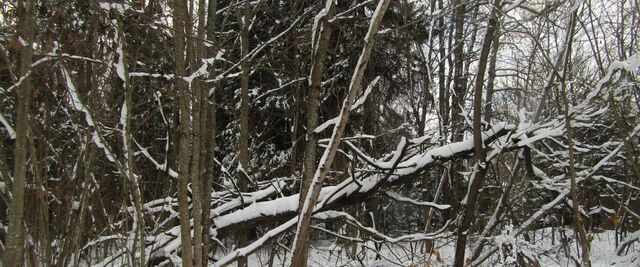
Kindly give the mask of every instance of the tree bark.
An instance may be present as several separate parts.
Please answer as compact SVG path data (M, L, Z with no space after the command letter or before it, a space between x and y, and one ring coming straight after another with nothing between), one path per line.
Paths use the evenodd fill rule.
M484 121L489 124L493 116L493 103L494 84L496 76L496 67L497 57L500 41L499 43L500 29L500 23L498 20L496 23L495 30L494 39L491 44L491 50L489 62L489 69L487 71L488 78L487 79L487 84L485 96L484 115Z
M202 134L206 139L205 146L203 150L203 164L205 167L205 174L202 179L202 221L203 236L202 247L202 259L203 265L207 266L209 261L209 253L212 243L209 236L211 224L210 215L211 203L212 185L215 175L214 163L216 144L216 108L215 106L216 100L215 93L203 99L203 113L205 117L203 120ZM215 32L216 24L217 0L209 0L207 8L206 38L209 43L207 50L206 48L207 57L214 57L216 52L215 46L216 38ZM202 93L207 96L207 90Z
M124 119L123 132L123 141L125 157L126 161L124 165L126 171L125 175L128 183L130 184L129 189L133 195L133 199L135 211L136 235L137 239L132 250L133 258L135 261L135 246L138 245L140 254L139 266L146 266L145 255L145 223L144 218L142 193L138 179L135 173L135 163L133 147L133 134L131 131L131 123L133 108L133 88L130 83L129 74L129 70L126 59L125 46L122 18L119 15L118 20L119 35L118 40L119 43L117 52L119 57L119 61L122 66L121 79L123 83L125 97L124 110L121 112L126 112Z
M444 16L440 16L438 19L438 44L439 48L438 79L438 98L440 125L441 130L440 131L441 137L444 143L446 138L447 134L446 130L449 122L449 116L448 112L449 108L449 101L448 96L445 92L449 89L446 87L445 76L445 60L446 56L445 41L444 37L445 35ZM438 0L438 9L443 11L443 0Z
M334 14L334 1L328 0L324 9L316 17L316 28L317 32L312 32L314 43L312 44L313 60L312 68L309 77L309 87L306 104L306 110L305 114L306 120L306 137L304 150L303 169L303 173L301 181L300 194L298 209L301 210L316 168L317 142L317 137L314 131L318 125L318 110L320 102L320 95L322 76L324 69L324 65L331 37L332 29L328 19Z
M248 31L250 15L250 1L245 1L244 6L244 11L241 17L240 41L241 43L241 94L240 117L239 155L239 166L238 181L237 181L240 193L248 191L248 183L247 179L249 163L248 147L249 133L249 97L248 93L249 87L249 62L247 56L249 52L249 36ZM237 232L237 247L244 247L248 241L248 232L244 231ZM247 266L247 259L244 257L238 261L238 266L241 267Z
M570 181L570 189L571 207L573 215L573 224L575 232L578 234L582 255L581 265L585 267L591 267L591 262L589 257L590 253L590 240L586 233L580 210L580 206L578 198L576 180L575 158L574 153L574 134L571 122L571 113L569 109L569 100L567 94L567 80L569 65L569 59L571 58L572 48L572 42L568 42L564 58L563 67L563 72L561 76L561 94L564 106L565 127L566 127L568 154L569 164L568 168ZM572 17L570 27L571 36L574 34L575 21L577 20L577 8Z
M473 106L473 134L474 150L476 161L476 168L472 176L466 198L466 203L462 203L462 219L456 233L457 237L455 254L453 266L460 267L465 266L465 251L468 231L476 209L479 190L482 186L487 169L486 151L482 139L482 119L483 93L484 77L490 50L491 50L491 44L495 37L496 28L500 3L500 0L495 0L493 4L491 16L489 20L487 30L482 45L476 78L474 87L475 87Z
M457 0L456 5L454 21L455 32L454 36L455 42L455 47L453 48L454 64L453 91L451 113L452 141L455 142L462 140L463 135L462 131L464 119L461 113L465 103L466 85L467 84L466 73L464 73L464 59L465 55L464 50L464 31L466 8L466 0Z
M456 7L454 13L454 43L453 54L454 58L453 67L454 72L453 79L453 92L451 96L451 106L450 111L451 119L450 123L451 129L451 142L457 142L463 140L463 134L464 118L461 114L465 103L466 86L467 82L466 78L467 74L464 71L464 40L463 40L466 9L466 0L459 0L455 2ZM451 196L450 203L452 207L450 216L457 214L460 208L461 191L463 187L461 173L461 162L452 162L449 175Z
M188 187L190 176L191 147L190 94L188 90L186 81L183 79L186 73L185 62L185 22L187 18L187 9L185 0L176 0L174 3L174 12L173 16L174 32L176 86L179 96L180 107L179 144L179 159L178 196L178 200L181 234L181 238L182 266L189 267L193 265L190 219Z
M327 148L325 150L315 173L303 205L299 212L297 229L293 244L291 266L296 266L303 267L307 265L307 253L308 249L312 215L315 210L315 206L321 189L323 180L330 169L339 145L347 123L351 106L361 85L364 73L368 63L373 48L375 37L377 33L383 17L389 4L390 0L381 0L379 2L364 40L365 44L350 83L348 94L343 103L342 108Z
M203 132L206 126L202 124L206 118L206 114L203 114L204 109L204 96L202 80L198 77L191 82L192 94L192 108L193 126L191 171L192 197L194 244L194 262L195 266L199 267L203 266L203 230L202 226L203 218L203 188L202 177L205 172L203 162L205 156L206 146ZM192 20L193 14L188 15L187 28L188 52L190 71L193 72L199 68L200 61L204 53L204 45L203 43L205 31L205 0L198 0L198 19L197 38L194 38Z
M6 240L6 253L4 257L4 266L23 266L24 262L24 231L23 222L24 214L25 192L27 165L27 159L29 119L32 86L30 78L27 76L17 89L16 132L16 137L14 155L14 177L12 189L11 191L13 198L8 208L9 218L9 222ZM20 62L19 73L20 77L26 76L31 69L33 51L31 45L34 39L35 23L34 0L18 0L18 33L16 37L17 43L21 43L20 48Z
M562 83L563 91L562 91L564 103L565 115L565 122L567 134L569 164L570 186L570 191L571 205L573 216L573 225L575 230L578 234L582 255L581 266L588 267L592 265L589 257L590 253L590 240L586 233L581 215L577 191L576 180L575 159L573 145L573 130L570 121L571 119L569 111L569 102L566 91L566 82L563 76Z
M294 90L289 110L291 151L289 165L289 175L294 178L296 175L298 164L298 153L299 149L298 140L301 111L299 109L301 105L302 93L301 92L303 85L296 83L296 86L292 88ZM293 31L292 44L290 52L292 54L294 67L292 80L300 78L302 66L300 63L301 56L299 46L299 35L300 31ZM297 12L301 8L294 2L291 7L292 12Z

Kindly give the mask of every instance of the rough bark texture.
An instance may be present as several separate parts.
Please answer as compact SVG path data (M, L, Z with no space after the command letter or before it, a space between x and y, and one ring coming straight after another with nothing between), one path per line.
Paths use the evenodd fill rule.
M449 120L449 116L448 112L449 108L449 101L448 96L445 92L449 89L446 87L445 76L445 62L446 54L444 34L444 17L441 16L438 20L438 28L440 32L438 38L439 53L438 74L438 96L439 114L441 127L441 133L443 137L447 135L446 127L447 128ZM441 10L443 9L443 0L438 0L438 9Z
M328 4L322 12L326 12L318 22L317 32L312 33L316 42L312 45L313 55L313 63L309 79L309 88L306 106L306 137L304 150L303 169L303 174L301 179L299 203L298 208L302 209L307 194L311 184L316 167L317 147L317 137L314 130L318 125L318 111L320 100L322 76L324 68L324 64L329 46L332 30L331 26L328 20L335 13L334 8L334 1L328 0ZM301 257L308 258L308 250L304 250Z
M174 37L176 85L179 96L180 108L180 120L179 131L180 135L179 142L179 159L178 196L179 213L181 228L181 242L182 262L183 266L188 267L193 265L190 219L189 205L188 186L190 176L191 140L190 113L190 94L187 87L186 81L181 78L185 76L185 22L187 15L186 0L176 0L174 3L174 13L173 17L174 27Z
M446 143L448 138L450 118L449 111L450 111L449 98L449 88L446 81L446 61L447 57L446 52L444 17L441 16L437 21L439 31L438 42L438 52L439 56L438 71L438 106L440 126L439 134L441 135L440 140L441 145ZM449 172L447 175L447 179L444 178L442 186L444 192L451 192L450 173L449 167L445 171ZM443 203L452 203L452 194L443 194ZM443 0L438 0L438 10L444 10ZM451 215L451 211L443 211L443 217L448 219Z
M241 18L241 29L240 33L241 51L241 95L240 118L239 157L239 162L241 171L238 175L238 187L241 192L246 192L248 189L248 180L247 182L249 155L248 145L249 135L249 97L248 93L249 87L249 62L247 56L249 52L249 36L248 32L250 15L250 2L245 0L244 8L244 12ZM248 241L248 232L244 231L237 232L237 243L238 247L244 247ZM238 262L239 267L247 266L247 258L241 258Z
M466 92L467 81L466 78L466 73L464 73L464 59L465 55L464 50L464 27L466 11L466 0L457 0L456 5L454 23L455 32L454 36L455 42L455 47L453 48L454 64L453 91L452 98L451 117L452 141L455 142L462 140L463 135L462 131L464 120L461 114L464 104L464 99Z
M27 163L28 136L31 93L32 85L29 77L26 77L18 88L18 97L16 123L16 136L13 186L11 191L13 198L9 206L9 222L6 240L6 253L4 257L4 266L22 266L24 262L24 229L23 225ZM22 1L18 1L18 35L15 39L22 39L28 46L20 45L20 62L19 73L20 77L24 76L30 71L32 62L32 56L33 52L31 46L34 37L35 23L34 4L32 0L26 0Z
M197 78L192 81L191 87L192 89L193 138L192 149L191 174L191 180L193 195L193 206L194 255L194 262L195 266L199 267L203 266L203 230L202 225L203 215L203 190L202 177L205 172L203 161L206 150L206 144L203 137L206 136L204 133L206 125L202 125L206 118L206 114L203 113L204 109L204 96L202 80ZM201 58L204 53L204 47L203 43L205 31L205 0L198 0L198 16L197 38L193 38L193 33L187 30L188 42L188 50L190 71L193 71L199 68ZM187 29L192 29L191 20L190 18ZM195 2L190 5L195 5Z
M300 191L299 208L301 208L307 193L316 168L317 142L317 137L314 130L318 125L318 111L320 100L320 94L323 70L332 31L330 23L328 21L329 17L334 13L334 2L330 0L330 5L326 15L320 19L319 24L318 33L311 33L317 37L316 41L313 45L313 63L309 79L309 87L306 104L306 136L304 152L303 167L303 172Z
M203 153L203 164L205 167L205 174L202 179L202 209L203 211L202 216L203 220L202 225L203 231L202 252L203 264L208 265L208 256L212 243L208 233L211 225L210 214L212 188L212 184L215 176L214 164L213 160L215 156L216 142L216 109L215 105L216 101L215 94L211 94L210 97L204 97L203 106L203 114L205 114L205 118L203 118L203 128L202 133L206 140L206 144ZM215 45L216 37L215 33L216 25L217 0L210 0L207 7L206 38L209 45L206 51L208 57L214 57L216 52ZM202 93L207 96L207 90Z
M466 77L466 73L464 73L464 42L463 38L466 9L466 0L459 0L455 2L456 8L455 8L453 24L454 24L454 40L453 55L454 59L453 66L453 92L451 95L451 104L450 113L451 119L450 123L451 129L451 142L457 142L463 140L463 133L464 119L461 114L465 102L466 86L467 82ZM449 175L450 179L450 195L448 201L444 202L453 205L449 215L449 219L457 214L460 208L461 193L462 189L461 180L461 163L457 162L452 162Z
M348 94L343 104L338 121L335 126L329 144L322 157L315 173L307 195L302 208L299 213L298 225L293 245L293 252L291 266L296 266L303 267L307 265L307 252L309 245L309 237L311 226L311 220L322 185L323 180L330 168L339 145L347 123L351 106L355 99L357 93L361 86L364 73L367 66L374 43L375 36L378 31L381 21L391 0L381 0L378 5L370 24L368 32L365 38L365 44L350 83Z

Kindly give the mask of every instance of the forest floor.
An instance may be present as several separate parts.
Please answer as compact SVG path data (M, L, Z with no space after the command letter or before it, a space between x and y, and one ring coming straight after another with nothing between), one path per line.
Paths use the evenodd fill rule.
M435 243L433 253L421 253L423 242L405 243L401 245L388 246L384 245L379 249L380 258L376 259L375 245L371 242L367 243L358 247L354 257L350 255L354 248L345 248L344 244L336 244L336 240L324 240L314 241L310 253L309 266L368 266L375 267L398 266L450 266L453 261L455 244L452 237L440 239ZM506 250L495 254L489 259L481 266L517 266L515 251L537 258L540 266L577 266L573 259L578 260L579 247L575 243L575 234L571 228L545 228L537 231L528 238L532 241L528 242L523 239L513 239L506 233L496 238ZM615 231L605 231L592 234L591 253L590 257L593 266L640 266L640 244L632 245L624 256L618 256L616 252ZM265 248L252 255L249 260L249 266L268 266L271 248ZM273 266L284 266L284 257L289 257L290 253L285 254L284 249L280 249L278 254L273 260ZM570 242L560 242L564 239Z

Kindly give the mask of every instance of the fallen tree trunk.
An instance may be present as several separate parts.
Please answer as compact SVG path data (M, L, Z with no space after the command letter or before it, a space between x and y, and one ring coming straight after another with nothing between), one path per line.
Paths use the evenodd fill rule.
M349 205L362 202L391 186L411 182L415 179L420 179L422 173L443 162L471 157L474 150L473 140L469 139L434 148L423 153L413 154L405 159L400 158L391 173L375 173L360 180L348 179L335 186L326 186L321 189L318 199L319 212L330 210ZM213 227L218 236L222 236L227 232L250 228L267 223L289 221L277 227L280 233L296 224L295 223L300 195L296 194L271 200L259 202L254 202L248 206L230 213L215 217L216 212L212 212ZM178 236L180 226L176 226L164 233L163 238L159 238L154 244L149 244L153 249L150 262L165 257L180 247ZM487 146L497 139L511 133L516 127L505 123L497 123L490 130L483 132L482 137ZM258 248L253 243L248 246L252 251ZM395 153L399 154L403 151L399 148ZM421 144L411 144L416 147ZM269 240L276 236L269 236Z

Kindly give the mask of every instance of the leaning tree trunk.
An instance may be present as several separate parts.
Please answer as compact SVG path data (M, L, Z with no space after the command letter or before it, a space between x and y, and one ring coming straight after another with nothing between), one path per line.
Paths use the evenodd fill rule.
M362 83L364 72L367 66L373 48L375 35L377 34L381 21L391 0L380 0L370 24L365 40L365 44L350 83L347 96L343 103L342 108L328 145L323 154L315 173L303 205L299 212L298 223L292 249L293 253L290 266L303 267L307 265L307 253L308 249L312 215L321 189L323 180L330 169L348 121L350 108Z
M30 110L31 92L32 87L30 78L26 75L31 71L32 57L32 52L31 43L33 42L35 26L34 15L34 4L32 0L19 0L17 4L18 6L18 31L16 43L23 43L20 47L20 61L19 74L21 78L25 77L17 90L18 99L17 100L16 136L14 158L14 179L11 193L13 198L8 208L9 216L9 222L6 240L6 254L4 258L4 266L22 266L24 262L24 230L23 226L27 161L29 117Z

